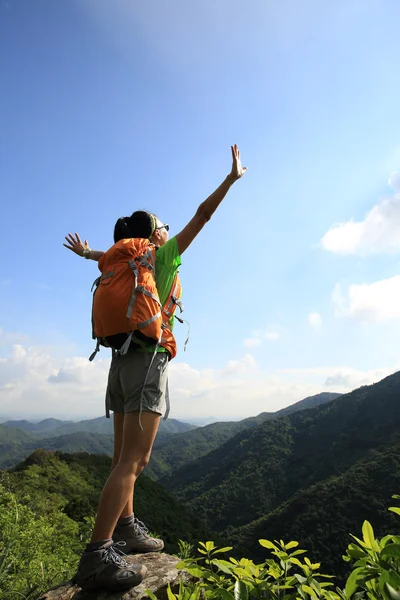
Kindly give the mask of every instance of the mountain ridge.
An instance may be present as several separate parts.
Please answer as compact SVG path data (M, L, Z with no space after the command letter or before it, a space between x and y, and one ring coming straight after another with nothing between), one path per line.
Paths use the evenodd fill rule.
M194 431L175 435L174 440L167 440L159 446L154 447L152 458L147 468L148 475L156 479L168 477L173 471L186 466L190 469L189 464L219 447L229 439L244 430L251 428L268 420L278 418L289 411L293 413L307 408L311 405L316 405L329 402L337 398L341 394L324 392L304 399L274 413L263 412L253 417L249 417L240 421L230 421L214 423L198 428Z
M325 404L297 412L281 418L266 421L254 428L238 433L217 449L177 471L173 476L160 478L160 483L175 494L178 499L205 518L212 528L222 532L229 524L238 527L245 525L248 513L258 518L270 512L294 494L299 489L309 487L318 481L343 472L372 449L396 440L400 435L398 431L400 422L400 373L396 373L371 386L365 386Z

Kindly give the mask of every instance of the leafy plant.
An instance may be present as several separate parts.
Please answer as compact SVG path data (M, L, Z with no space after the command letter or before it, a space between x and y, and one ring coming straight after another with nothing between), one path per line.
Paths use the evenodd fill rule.
M341 596L327 588L333 585L329 580L332 576L319 574L319 563L313 564L306 556L303 563L298 557L305 554L305 551L298 548L298 542L292 541L286 544L282 541L259 540L260 545L270 550L273 557L260 564L256 564L251 560L243 558L239 561L232 557L227 560L222 556L231 551L231 547L217 548L213 541L201 542L198 549L200 557L183 560L176 567L190 573L194 579L193 584L184 584L181 580L177 594L168 588L168 600L196 600L203 598L230 600L245 600L263 598L282 600L302 600L320 598L331 600L339 600ZM154 600L155 596L147 592L150 598Z
M179 549L177 555L181 560L184 560L188 559L192 556L193 550L193 545L188 542L183 540L179 540L178 543L178 547Z
M368 598L372 600L400 600L400 536L394 535L388 535L376 540L372 526L368 521L364 521L362 528L363 540L352 535L354 542L349 545L343 559L347 562L355 560L352 571L347 580L345 589L346 599L357 595L357 590L363 590ZM388 510L400 516L400 507L390 507ZM399 500L400 496L396 495L392 498Z

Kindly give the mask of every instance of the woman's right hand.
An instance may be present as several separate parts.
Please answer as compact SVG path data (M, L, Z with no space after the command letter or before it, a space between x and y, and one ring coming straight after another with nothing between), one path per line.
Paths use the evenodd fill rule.
M80 256L83 257L84 250L89 250L90 248L87 240L83 243L80 238L79 234L75 232L75 238L73 234L69 233L65 238L67 244L64 243L63 246Z

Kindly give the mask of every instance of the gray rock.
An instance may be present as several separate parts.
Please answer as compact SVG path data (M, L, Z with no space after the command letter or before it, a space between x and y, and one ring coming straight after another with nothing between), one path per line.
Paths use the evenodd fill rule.
M141 584L125 592L108 592L103 590L93 591L86 591L82 590L71 582L64 583L50 590L38 598L38 600L140 600L148 597L145 590L149 590L160 600L167 600L167 594L168 582L174 592L178 589L180 580L189 583L192 579L190 575L184 571L177 570L176 566L180 559L174 556L162 553L135 554L135 561L144 564L148 570L148 574Z

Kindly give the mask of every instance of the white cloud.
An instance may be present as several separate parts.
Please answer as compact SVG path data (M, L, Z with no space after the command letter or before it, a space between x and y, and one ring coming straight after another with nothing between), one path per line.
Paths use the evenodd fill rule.
M362 371L364 370L344 366L338 367L337 366L299 369L287 369L282 372L296 377L300 376L308 380L317 381L323 380L324 391L333 391L343 393L356 389L362 386L374 384L400 369L400 364L390 368L379 368Z
M234 419L278 410L311 395L324 391L346 392L359 386L376 381L397 369L356 370L349 367L319 367L307 369L290 369L269 371L258 363L250 353L230 361L222 368L199 368L174 360L170 366L171 417L185 419L214 415L219 419ZM0 398L1 414L10 418L44 418L48 416L70 419L99 416L104 414L104 400L109 364L109 359L99 358L91 363L85 357L57 358L58 351L22 343L8 346L7 355L0 358Z
M400 275L368 284L356 284L349 286L345 292L338 283L335 287L332 296L334 307L336 317L348 317L356 319L360 321L375 322L388 322L393 320L400 319Z
M396 171L390 176L389 184L396 192L392 197L386 198L374 206L362 221L351 220L333 226L323 237L321 241L322 246L325 250L335 253L345 255L355 254L364 255L381 253L386 254L400 253L400 173Z
M102 359L92 363L82 357L63 359L57 358L58 348L53 349L29 345L29 340L18 334L0 332L0 341L3 356L0 360L0 399L1 413L5 415L14 415L23 418L32 418L35 414L42 417L62 415L69 417L79 415L98 416L101 412L109 364L109 360ZM18 339L20 343L13 343L14 339Z
M310 313L308 316L308 321L310 325L313 329L317 330L321 329L322 325L322 317L319 313L315 312L314 313Z
M364 371L344 366L340 367L334 366L279 370L272 373L267 372L252 364L248 370L244 370L238 375L221 370L197 370L181 363L171 364L170 374L173 403L173 415L182 418L193 416L207 416L211 414L224 418L250 416L265 411L275 411L294 403L304 398L324 391L345 393L364 385L368 385L376 382L399 369L400 365L390 368L379 368Z
M235 374L251 372L256 366L256 362L253 356L249 354L245 354L241 359L232 360L228 362L226 368L221 372L224 374Z

